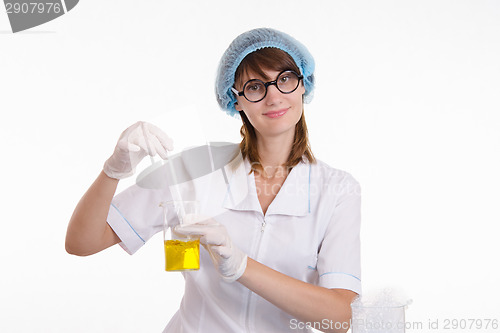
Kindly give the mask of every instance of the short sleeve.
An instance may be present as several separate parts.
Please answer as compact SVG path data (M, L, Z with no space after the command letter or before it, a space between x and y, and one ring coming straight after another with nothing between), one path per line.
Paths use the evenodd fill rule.
M120 245L127 253L133 254L149 240L156 233L163 230L163 210L160 206L161 202L172 200L168 190L148 189L141 188L137 185L133 185L117 195L113 198L107 218L107 222L121 240Z
M319 285L328 288L338 288L351 290L359 294L361 293L360 233L361 213L361 192L359 183L349 174L345 173L338 182L336 180L329 188L333 193L331 199L334 204L333 213L327 227L325 235L318 256L317 266L319 277Z

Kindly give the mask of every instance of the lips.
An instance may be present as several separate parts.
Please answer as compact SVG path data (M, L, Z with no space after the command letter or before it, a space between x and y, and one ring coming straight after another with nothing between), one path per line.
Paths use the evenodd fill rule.
M264 113L264 115L270 118L277 118L282 116L287 113L288 109L288 108L284 109L283 109L275 111L271 111Z

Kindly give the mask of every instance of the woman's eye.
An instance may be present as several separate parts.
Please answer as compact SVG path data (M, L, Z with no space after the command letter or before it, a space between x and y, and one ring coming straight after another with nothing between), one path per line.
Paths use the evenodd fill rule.
M258 84L255 84L247 86L247 90L254 92L259 90L260 89L260 85Z
M291 78L287 75L285 76L280 77L280 82L283 83L285 83Z

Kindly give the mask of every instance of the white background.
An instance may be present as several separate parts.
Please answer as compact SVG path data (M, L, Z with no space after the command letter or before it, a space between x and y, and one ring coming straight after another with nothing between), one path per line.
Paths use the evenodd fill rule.
M204 139L239 141L239 122L219 112L213 94L213 83L218 59L233 38L251 28L266 26L284 30L307 45L317 62L317 88L313 102L305 107L314 155L337 168L349 171L362 183L363 192L362 261L364 291L387 287L398 288L414 301L407 311L407 321L423 323L425 333L429 320L438 321L442 332L445 319L500 319L498 254L500 250L498 235L500 187L500 1L469 0L465 1L303 1L178 1L82 0L73 10L58 19L23 33L11 34L6 13L0 12L0 133L2 145L1 170L0 332L160 332L176 309L183 292L182 276L164 272L161 236L157 235L134 256L129 256L117 246L85 259L66 254L64 248L66 227L75 205L99 172L123 129L138 120L152 121L167 129L172 123L163 119L173 112L187 117L173 127L192 134L188 119L202 125ZM182 106L199 104L197 116L187 115ZM178 148L188 143L179 133L174 139Z

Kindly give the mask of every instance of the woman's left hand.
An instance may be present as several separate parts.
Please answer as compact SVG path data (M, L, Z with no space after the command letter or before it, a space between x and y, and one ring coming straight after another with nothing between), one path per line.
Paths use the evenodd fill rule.
M203 221L191 224L183 225L179 225L174 228L174 232L180 234L188 236L200 236L200 241L208 251L217 270L226 282L233 282L239 279L243 274L247 265L247 255L233 244L225 227L213 219L210 218Z

